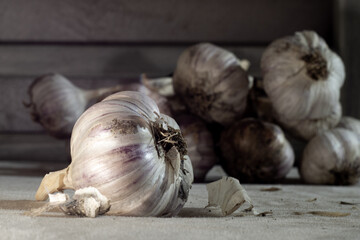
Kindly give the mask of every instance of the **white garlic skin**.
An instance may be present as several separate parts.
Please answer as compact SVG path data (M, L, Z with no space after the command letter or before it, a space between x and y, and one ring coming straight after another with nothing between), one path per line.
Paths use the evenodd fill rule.
M343 116L337 126L337 128L344 128L353 132L359 135L360 135L360 120L357 119L352 117L344 116Z
M288 120L313 119L327 118L333 110L335 104L339 103L340 90L345 78L345 72L344 65L340 57L329 48L324 40L313 31L303 31L301 32L296 32L295 35L282 38L271 43L264 52L261 61L261 65L264 81L264 88L270 99L277 114ZM309 74L318 70L307 70L311 65L306 63L305 58L312 58L311 55L318 56L319 63L317 67L323 71L316 72L319 74ZM334 127L332 124L329 128Z
M325 184L346 185L355 184L359 181L360 175L360 136L348 130L340 128L336 128L334 129L325 131L312 139L307 145L304 150L299 170L302 178L306 182L312 184Z
M67 78L59 74L48 74L35 79L29 88L28 92L30 96L30 104L26 105L31 108L31 113L33 120L39 123L47 130L49 134L58 138L66 138L70 137L73 126L77 119L84 111L88 103L88 98L82 91L82 90L73 85Z
M109 213L121 215L136 216L171 216L176 215L186 202L193 178L191 162L187 155L183 155L173 148L166 151L153 135L153 123L157 122L163 125L165 129L171 127L175 129L179 129L175 121L169 117L161 115L155 102L145 95L138 92L119 92L108 97L101 102L94 105L84 112L75 124L71 139L71 150L72 162L69 167L66 181L72 183L74 189L79 189L90 186L97 188L103 195L110 199L111 205Z
M249 79L246 72L241 66L239 61L233 53L209 43L200 43L185 50L179 57L173 79L174 90L177 95L181 97L191 112L209 122L215 122L224 125L228 125L233 122L236 118L242 115L245 110L248 92L250 87Z
M287 119L280 115L277 115L277 119L285 129L287 129L294 136L303 140L311 140L313 137L322 132L337 126L342 115L342 108L340 102L335 103L331 112L327 117L316 119L303 119L293 120Z

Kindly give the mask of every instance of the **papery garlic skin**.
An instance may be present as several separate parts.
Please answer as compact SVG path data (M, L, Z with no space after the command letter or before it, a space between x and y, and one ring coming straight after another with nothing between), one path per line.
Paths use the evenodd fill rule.
M360 135L360 120L352 117L344 116L343 116L337 126L337 128L344 128L353 132L359 135Z
M235 123L228 128L221 134L220 147L223 158L220 163L224 169L229 175L238 179L244 182L274 182L285 177L292 167L295 159L293 150L282 131L277 125L250 118L246 118Z
M340 102L336 102L338 103L334 103L333 109L327 117L317 119L317 118L302 119L294 120L287 119L280 115L277 115L277 119L282 125L285 128L294 136L304 140L309 140L318 134L329 129L333 128L337 126L342 115L342 108Z
M305 148L303 154L300 167L300 173L303 180L308 183L315 184L332 184L343 185L356 184L360 178L360 136L348 130L340 128L333 129L323 132L312 139Z
M48 74L35 79L29 88L28 92L30 97L30 103L26 105L31 109L32 120L39 123L52 135L58 138L66 138L70 136L73 126L77 119L84 111L88 103L88 99L86 95L82 93L82 91L71 83L67 78L59 74Z
M340 57L329 48L324 40L313 31L304 31L300 32L296 32L295 35L282 38L274 41L267 47L262 56L261 63L261 67L263 75L264 89L270 100L274 109L277 120L280 123L290 131L302 138L308 140L315 136L319 132L335 127L340 119L341 115L341 106L339 102L340 94L340 89L344 83L345 75L344 65ZM307 130L303 131L302 127L299 127L300 124L306 125Z
M69 167L65 181L71 183L73 189L79 189L90 186L97 188L100 192L110 200L111 206L109 213L122 215L137 216L171 216L176 215L186 202L193 176L190 160L186 154L186 149L181 149L176 145L169 144L169 149L165 149L160 141L153 136L156 130L155 122L166 135L168 129L180 129L175 121L165 115L161 115L155 102L145 95L137 92L120 92L110 96L86 110L76 123L74 127L71 139L71 150L72 162Z
M265 90L271 100L276 111L286 119L322 118L327 117L332 110L334 104L339 101L340 89L343 84L345 77L345 71L343 62L337 54L330 50L325 41L313 31L303 31L301 32L296 32L295 35L282 38L271 43L264 52L261 61L261 67L263 74Z
M209 122L215 122L224 125L228 125L238 117L242 115L245 110L247 97L250 85L246 71L241 66L239 61L233 53L209 43L200 43L185 50L179 57L173 79L174 90L177 95L181 97L191 112Z

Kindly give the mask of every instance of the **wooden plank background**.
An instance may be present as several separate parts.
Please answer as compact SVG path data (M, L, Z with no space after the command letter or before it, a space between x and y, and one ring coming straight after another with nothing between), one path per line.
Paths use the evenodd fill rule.
M360 116L360 106L358 111L350 103L350 99L360 87L354 79L359 77L359 71L352 72L355 67L356 61L352 64L351 52L348 47L340 47L357 43L349 39L360 35L355 32L348 34L349 29L354 29L359 19L356 15L360 8L355 0L291 0L242 0L174 1L156 0L152 1L98 0L58 0L0 0L0 159L20 159L29 158L40 160L57 151L59 156L56 160L65 160L67 155L63 153L67 148L64 142L50 141L39 125L32 122L28 113L21 103L28 98L26 92L32 80L38 76L50 72L57 72L66 76L79 86L85 88L93 88L113 85L124 82L137 81L140 74L144 72L154 76L162 76L173 72L179 54L188 46L203 41L215 43L234 52L240 58L249 59L251 63L250 74L260 76L259 62L263 51L272 40L300 30L313 29L323 36L330 46L342 55L347 53L348 77L343 99L346 113ZM31 154L45 146L44 155ZM345 11L352 11L348 18L344 16ZM347 31L346 37L340 37L340 33Z
M206 41L219 42L254 43L266 43L278 37L303 29L314 29L328 39L332 39L332 1L326 0L294 0L290 1L282 0L202 0L198 1L188 0L179 1L171 0L141 0L137 1L115 0L60 0L1 0L0 5L0 40L4 41L49 42L118 42L137 43L150 42L169 43Z

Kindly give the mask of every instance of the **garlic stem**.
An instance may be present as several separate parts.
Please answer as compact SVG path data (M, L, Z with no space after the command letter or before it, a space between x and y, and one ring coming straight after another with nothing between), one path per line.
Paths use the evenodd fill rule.
M131 89L132 85L135 88L139 87L139 84L134 84L126 85L122 84L124 85L118 85L110 87L106 87L95 89L88 90L84 90L85 96L88 101L96 99L99 101L103 99L106 96L104 95L109 95L120 91L129 90L129 85Z
M51 172L45 175L37 191L35 196L36 200L41 201L45 200L48 198L48 194L49 194L60 191L64 189L73 189L72 183L69 181L67 176L68 174L68 167L66 168L55 172Z
M238 62L241 67L246 71L248 71L250 67L251 64L249 60L245 59L240 60L239 58L238 61Z
M175 94L173 86L173 81L172 77L149 78L145 75L147 74L141 74L140 78L140 82L151 91L154 91L161 95L161 96L170 97L174 96Z

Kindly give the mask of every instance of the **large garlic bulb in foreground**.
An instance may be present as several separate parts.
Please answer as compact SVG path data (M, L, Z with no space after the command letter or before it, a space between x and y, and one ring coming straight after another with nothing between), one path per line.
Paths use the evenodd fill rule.
M280 116L281 122L296 121L307 119L314 120L322 120L334 115L333 113L337 111L340 94L340 89L343 84L345 76L344 64L338 55L330 50L326 42L313 31L304 31L300 32L296 32L295 35L282 38L271 43L264 52L261 61L261 65L264 81L264 88L271 101L276 112ZM329 121L325 120L323 124L326 129L334 127L340 119L340 115L337 121Z
M348 130L340 128L335 128L337 129L328 130L318 135L311 140L305 148L300 167L300 172L301 176L305 182L313 184L340 184L338 185L354 184L358 182L360 177L360 136Z
M64 189L80 189L91 186L97 188L99 192L110 200L111 206L109 213L136 216L171 216L176 215L186 202L193 178L191 162L187 155L186 145L178 126L174 120L165 115L161 115L155 102L144 94L128 91L130 92L120 92L109 96L101 102L94 105L84 112L75 124L71 138L71 152L72 162L66 169L46 175L43 180L36 195L36 200L44 200L47 196L47 191L52 192Z
M247 118L235 123L222 133L220 143L221 152L223 157L221 163L224 169L229 175L237 178L241 181L250 182L272 182L284 178L293 166L294 160L294 153L291 146L285 137L283 132L277 125L250 118Z
M235 119L243 114L246 106L247 97L250 85L246 71L241 66L240 62L233 53L209 43L200 43L189 48L184 51L179 58L177 64L173 79L173 84L175 93L180 96L191 112L209 122L216 122L225 125L232 123Z

